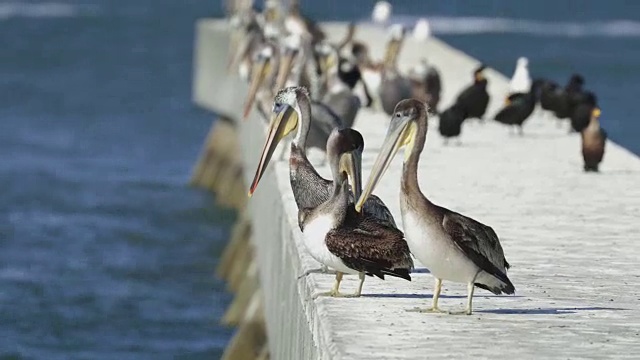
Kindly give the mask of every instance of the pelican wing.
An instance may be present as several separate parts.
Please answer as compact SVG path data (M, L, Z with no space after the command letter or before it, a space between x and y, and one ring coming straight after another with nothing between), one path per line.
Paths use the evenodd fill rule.
M506 260L497 235L492 228L470 218L449 210L443 217L443 227L453 241L466 255L470 259L480 268L489 274L494 276L506 284L512 285L505 272L510 266Z

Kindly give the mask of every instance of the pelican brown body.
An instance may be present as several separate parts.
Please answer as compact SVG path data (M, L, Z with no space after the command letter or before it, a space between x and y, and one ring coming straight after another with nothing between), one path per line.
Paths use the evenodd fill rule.
M402 101L396 106L385 141L373 167L369 180L356 204L356 210L360 210L363 203L379 181L391 162L394 155L401 147L405 147L405 155L401 183L400 202L406 239L414 256L427 267L436 279L432 307L426 311L440 311L438 304L442 280L448 280L467 284L468 294L466 309L460 313L471 314L474 285L497 294L503 293L512 294L516 290L506 274L509 266L498 238L493 229L471 218L432 203L420 190L417 173L419 158L425 145L428 125L426 104L414 99Z
M343 273L357 273L360 277L360 285L354 296L360 296L365 274L374 275L382 279L387 275L411 280L410 273L413 268L413 261L402 232L394 227L387 225L379 219L369 214L356 213L351 199L347 179L360 179L361 165L361 150L364 144L361 134L353 129L334 129L327 143L327 155L333 178L331 195L322 203L314 208L303 208L299 210L299 223L307 250L318 262L336 270L336 283L329 296L343 296L338 292ZM357 181L351 185L355 190L361 184Z
M592 112L589 124L586 128L583 129L581 133L582 143L582 153L584 161L584 172L595 172L599 171L599 165L602 160L604 155L607 136L606 131L600 127L599 117L600 115L600 109L594 108Z

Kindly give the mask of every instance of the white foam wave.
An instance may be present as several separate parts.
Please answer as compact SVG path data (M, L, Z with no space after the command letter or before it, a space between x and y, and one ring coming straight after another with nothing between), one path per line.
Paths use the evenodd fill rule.
M5 20L13 18L48 18L71 17L75 17L92 14L94 9L91 6L52 2L40 3L30 3L11 2L7 3L0 3L0 20Z
M542 36L587 37L640 37L640 22L628 20L616 20L581 22L552 22L509 18L433 16L427 18L433 33L437 35L482 34L526 34ZM400 22L412 27L419 19L415 17L403 16L393 16L391 22Z

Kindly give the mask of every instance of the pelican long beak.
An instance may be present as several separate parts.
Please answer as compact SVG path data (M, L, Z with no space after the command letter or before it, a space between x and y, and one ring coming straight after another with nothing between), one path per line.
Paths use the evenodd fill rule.
M395 155L400 148L405 145L411 143L415 132L415 127L409 118L403 118L396 121L392 121L383 144L380 152L377 157L370 175L361 195L357 199L355 206L356 211L360 212L366 200L372 193L381 178L388 168Z
M255 101L256 95L268 72L270 68L270 60L268 59L262 58L257 60L252 71L252 79L249 88L248 96L244 107L243 114L243 119L246 120L251 112L253 104Z
M362 154L360 150L353 150L353 151L346 153L341 156L340 163L340 171L344 171L347 175L351 184L351 189L354 195L354 199L359 199L361 195L362 191L361 167L362 161Z
M395 60L398 49L399 51L400 41L393 39L389 41L389 42L386 49L384 58L383 62L386 67L392 66Z
M274 91L276 92L283 88L284 88L287 79L291 72L292 68L293 60L296 54L296 51L291 49L287 49L282 59L281 59L278 71L278 76L275 85Z
M287 135L297 127L298 119L296 111L291 107L285 105L284 109L276 113L272 113L272 118L269 127L267 138L262 151L260 159L253 181L247 195L252 196L255 191L274 152L279 142Z

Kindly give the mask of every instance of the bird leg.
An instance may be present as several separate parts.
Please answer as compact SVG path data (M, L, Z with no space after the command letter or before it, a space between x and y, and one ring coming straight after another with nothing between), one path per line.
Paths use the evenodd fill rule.
M432 302L433 300L432 307L425 309L421 309L417 308L413 310L419 312L424 313L440 313L445 312L438 307L438 302L441 291L442 281L443 280L439 278L435 278L434 292L433 295Z
M444 140L443 145L446 146L448 145L449 141L449 139L448 138L444 138Z
M518 132L520 136L521 136L525 135L523 133L523 127L520 125L518 128Z
M472 304L473 296L475 288L475 280L479 273L479 271L474 277L467 285L468 294L467 297L467 302L466 309L462 311L453 312L449 312L449 314L454 315L471 315L472 313Z
M341 294L339 291L339 287L343 277L343 273L338 271L336 273L334 286L331 291L323 293L318 294L317 296L322 296L341 297L345 297L345 295Z
M363 285L365 280L365 274L364 272L360 272L359 275L360 282L357 290L354 294L354 297L360 297L362 292Z
M459 137L457 138L456 139L456 146L462 146L462 143Z

